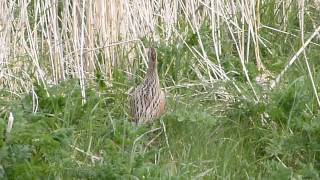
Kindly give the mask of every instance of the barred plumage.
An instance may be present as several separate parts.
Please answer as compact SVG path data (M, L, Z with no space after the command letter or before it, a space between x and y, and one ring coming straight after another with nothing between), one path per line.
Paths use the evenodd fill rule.
M165 94L161 89L157 69L157 62L156 51L154 48L150 48L148 55L149 60L147 73L146 74L143 83L136 87L134 91L130 94L131 96L131 114L135 122L139 123L143 123L152 121L160 117L165 111Z

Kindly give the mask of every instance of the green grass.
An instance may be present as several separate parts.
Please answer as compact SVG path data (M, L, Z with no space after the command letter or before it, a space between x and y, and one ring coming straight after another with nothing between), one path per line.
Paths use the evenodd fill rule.
M276 179L299 178L308 178L315 179L319 178L320 121L316 105L312 96L308 96L312 91L308 90L306 81L302 77L289 85L268 94L270 99L257 103L248 99L244 99L233 94L235 101L224 102L214 94L214 88L206 87L206 93L199 93L204 87L183 88L173 90L168 98L168 113L154 124L137 127L128 121L126 95L127 86L119 85L101 90L97 87L91 86L87 88L87 104L81 106L81 92L77 81L67 81L58 86L49 88L50 97L46 96L45 90L38 86L37 92L39 96L39 112L33 115L31 96L27 95L24 99L8 103L2 100L8 110L13 112L15 118L13 130L1 145L0 161L2 178L28 179L41 178L84 178L95 179L100 178L117 179L121 178L128 179L136 177L140 178L181 179L199 178L212 179L242 179L253 178L262 179L272 177ZM100 161L92 162L91 158L83 153L75 150L73 146L89 152L104 159ZM1 113L2 128L9 114ZM225 84L226 91L230 90L230 85Z
M97 71L95 82L88 82L86 88L87 102L83 106L79 82L75 79L69 80L48 89L48 93L41 85L35 84L38 101L38 112L33 114L34 108L32 94L26 94L19 98L13 98L6 90L0 91L0 179L198 179L320 179L320 113L303 59L295 63L285 75L278 88L268 92L252 82L260 101L256 102L252 92L245 79L239 59L233 43L228 36L228 32L222 32L222 51L221 64L226 72L235 71L240 73L229 73L230 80L238 85L242 92L237 92L231 82L218 81L212 84L201 83L191 66L197 60L179 38L157 44L159 62L158 67L162 86L169 87L167 95L167 113L153 124L137 126L129 122L127 93L130 87L141 81L142 71L138 71L134 82L129 82L121 69L113 70L112 87L106 85L101 72ZM263 62L270 71L277 75L301 46L298 29L297 8L288 14L289 20L288 31L298 36L296 37L262 28L260 32L272 54L261 45L261 54ZM281 19L273 18L275 3L266 3L261 8L261 19L263 24L281 29L283 23ZM319 64L319 46L311 45L306 50L316 83L320 81ZM210 60L216 63L211 38L202 38L203 44ZM250 79L254 79L258 73L254 61L255 56L251 51L248 66ZM200 51L197 35L190 33L185 36L188 45ZM13 129L8 135L4 134L10 111L14 116ZM201 37L210 37L210 25L206 23L200 29ZM179 31L184 32L188 25L182 22ZM306 17L306 27L311 27L311 20ZM228 94L229 98L222 97L220 90ZM313 31L306 28L306 38ZM93 160L92 155L99 157L99 160ZM140 69L144 67L141 63L136 66ZM319 19L318 13L311 17ZM193 84L193 86L181 86L184 84ZM146 45L151 43L143 40Z

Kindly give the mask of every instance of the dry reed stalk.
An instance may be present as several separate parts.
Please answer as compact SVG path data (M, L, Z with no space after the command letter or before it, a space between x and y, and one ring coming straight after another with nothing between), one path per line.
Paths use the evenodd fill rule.
M301 42L303 47L304 45L304 22L305 6L305 2L306 1L303 0L299 1L299 5L300 9L299 14L299 20L301 36ZM310 66L308 61L307 54L304 48L303 51L303 56L307 67L309 78L310 78L313 89L318 105L319 109L320 107L320 101L317 90L313 77Z
M1 88L1 84L6 84L8 79L7 75L9 72L9 70L5 68L8 63L9 50L10 34L10 25L7 23L5 22L8 22L10 17L9 18L11 8L10 8L8 3L5 1L1 1L0 3L0 7L2 11L2 12L0 15L0 86Z
M139 39L146 36L158 42L159 35L168 45L170 40L177 38L181 39L194 56L191 68L195 71L200 80L204 82L212 82L217 79L229 79L221 66L220 58L222 54L221 39L222 33L228 32L230 40L234 42L244 74L254 94L256 94L250 80L246 66L249 61L249 54L254 53L258 69L264 70L263 60L260 53L261 45L266 46L263 42L258 28L262 27L260 20L259 11L261 6L269 2L265 0L235 0L231 1L217 0L180 0L176 1L164 0L147 1L141 0L94 1L66 0L62 1L56 0L39 1L23 0L18 1L10 0L0 2L0 29L0 88L5 88L13 92L19 93L32 91L34 81L46 87L47 83L52 84L71 78L79 78L84 102L86 97L85 86L87 81L94 78L96 70L101 72L107 83L111 85L113 70L124 63L129 74L133 71L132 67L138 52L142 57L144 50L144 46ZM288 21L288 14L291 10L292 0L276 0L275 18L283 19L284 26L276 31L286 32ZM207 54L203 39L209 37L202 35L199 31L208 17L211 29L212 48L215 53L215 59L210 59ZM200 50L188 46L184 39L190 31L197 36ZM184 29L179 25L180 21L185 21L189 26ZM158 28L162 30L161 34L155 30ZM136 47L139 51L130 51Z
M317 27L317 28L311 36L305 41L301 47L296 53L288 62L286 66L284 68L276 78L275 81L272 82L271 87L271 88L275 88L276 85L279 84L279 83L281 79L289 68L297 59L300 55L310 43L313 38L320 32L320 26Z

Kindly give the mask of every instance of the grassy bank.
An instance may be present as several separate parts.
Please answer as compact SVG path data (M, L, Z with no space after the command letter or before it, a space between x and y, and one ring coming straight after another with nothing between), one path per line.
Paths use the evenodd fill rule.
M60 1L56 3L33 1L29 3L8 1L1 7L9 22L4 27L0 16L0 47L6 47L0 49L0 179L287 179L320 179L320 117L318 96L320 46L317 31L320 20L317 1L302 1L253 1L239 2L173 1L165 6L161 3L126 3L120 0L118 4ZM128 92L143 79L146 67L144 49L151 46L156 47L158 55L158 67L161 84L166 93L167 113L152 124L136 126L129 121ZM105 6L112 10L105 15L97 14ZM10 120L14 120L12 129L8 129Z

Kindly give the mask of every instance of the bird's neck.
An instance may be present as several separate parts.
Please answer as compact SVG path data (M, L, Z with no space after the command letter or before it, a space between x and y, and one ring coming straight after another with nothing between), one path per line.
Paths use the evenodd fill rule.
M149 82L152 81L156 82L157 84L159 83L159 79L158 74L156 63L157 65L157 63L153 61L154 62L150 61L149 64L149 65L146 76L145 77L145 81Z
M157 62L155 61L149 61L148 66L147 75L158 75L157 68Z

